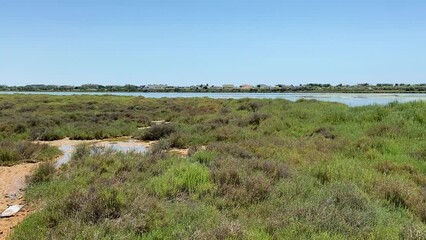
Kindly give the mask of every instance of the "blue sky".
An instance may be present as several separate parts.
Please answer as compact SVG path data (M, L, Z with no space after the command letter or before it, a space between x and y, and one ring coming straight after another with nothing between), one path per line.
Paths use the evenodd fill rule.
M175 85L209 84L213 85L250 83L281 84L325 83L337 84L376 83L426 83L426 1L422 0L301 0L297 1L273 0L27 0L0 0L0 85L53 84L78 85L88 83L112 85L133 84L140 85L156 83Z

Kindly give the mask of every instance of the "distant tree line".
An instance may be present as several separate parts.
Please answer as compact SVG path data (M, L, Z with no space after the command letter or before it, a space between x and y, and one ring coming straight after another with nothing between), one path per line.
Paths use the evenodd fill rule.
M311 83L309 84L291 85L281 84L270 86L264 84L252 85L247 84L239 86L228 84L220 86L205 84L189 86L170 86L163 84L135 85L128 84L119 86L118 85L85 84L80 86L58 85L46 85L42 84L19 86L14 86L0 85L0 91L10 91L23 92L27 91L36 92L41 92L45 91L50 92L263 92L267 93L280 92L315 92L357 93L426 93L426 84L406 84L402 83L396 84L391 84L383 83L372 85L365 83L354 85L346 85L340 84L336 85L326 84Z

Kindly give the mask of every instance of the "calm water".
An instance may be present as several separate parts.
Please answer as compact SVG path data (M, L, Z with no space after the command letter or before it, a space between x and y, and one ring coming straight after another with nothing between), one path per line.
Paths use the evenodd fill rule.
M270 99L286 99L291 101L295 101L299 99L313 99L323 101L327 101L343 103L352 106L359 106L375 104L385 104L396 101L400 102L419 101L426 101L426 94L377 94L373 93L361 94L339 93L164 93L120 92L103 93L97 92L84 92L86 93L78 92L0 92L0 94L38 94L61 95L65 96L74 95L107 95L130 96L141 96L149 98L180 98L203 97L218 99L236 99L247 98Z

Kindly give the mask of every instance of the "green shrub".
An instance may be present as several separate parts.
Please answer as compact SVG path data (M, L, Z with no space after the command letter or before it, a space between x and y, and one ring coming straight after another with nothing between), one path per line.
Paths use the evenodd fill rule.
M160 139L160 140L151 145L149 148L148 154L151 155L155 155L161 153L163 153L171 148L170 142L166 139Z
M48 129L46 130L37 138L38 140L47 141L59 140L65 138L65 133L59 129L55 129L57 128L53 129Z
M214 132L214 136L217 141L234 141L238 139L241 134L241 129L231 126L224 126L226 127L221 127L215 130Z
M245 110L255 112L259 110L262 106L262 103L258 102L257 103L254 99L253 101L249 101L248 103L244 103L238 107L238 110Z
M30 139L28 140L41 140L41 138L46 131L47 130L43 127L33 127L30 132L30 137L29 137Z
M220 117L216 118L212 120L207 124L209 124L213 127L211 128L214 129L221 126L225 126L225 125L229 124L230 120L228 117Z
M412 151L410 154L412 157L418 160L425 161L426 163L426 148L423 149L415 151Z
M424 225L409 223L411 224L406 225L402 231L399 236L401 238L399 239L410 240L421 240L426 239L426 226Z
M250 164L253 169L263 171L266 175L267 176L275 180L280 180L278 179L286 178L290 175L288 166L286 164L277 162L270 160L263 160L255 159L248 162L250 163Z
M215 143L208 146L208 150L214 150L212 151L220 152L222 156L225 156L229 155L235 157L235 158L250 159L254 157L253 153L246 144L240 143L242 144L230 143L222 143L218 142L220 143Z
M322 184L326 184L330 182L331 181L331 177L329 171L326 169L317 169L314 173L314 177Z
M241 184L242 180L240 175L237 170L237 169L230 167L220 167L222 168L217 168L213 170L213 178L216 184L217 184L221 187L228 185L232 185L236 186Z
M76 220L85 223L90 223L92 224L97 223L106 219L116 219L120 217L125 205L123 196L118 191L112 187L108 187L100 185L95 188L91 188L87 191L77 190L66 197L63 203L59 206L64 214L63 218L76 218Z
M225 221L227 222L222 222L219 227L213 230L213 235L214 235L216 239L243 239L244 233L244 229L242 225L237 222L231 222Z
M406 189L403 185L402 183L394 181L390 182L386 182L382 182L377 185L378 189L384 198L387 200L393 205L397 207L401 207L406 208L408 207L407 198L407 193Z
M138 136L135 137L142 140L147 140L151 141L154 140L158 140L165 137L169 136L171 134L176 131L176 127L174 125L170 124L157 124L159 125L154 125L149 128L148 128L142 132L142 134Z
M268 115L266 114L253 113L252 116L251 114L248 120L248 122L250 125L254 125L256 126L260 125L261 122L271 116Z
M78 163L85 159L87 157L92 153L92 148L90 145L86 144L81 144L76 146L71 158L72 158L73 161L72 162Z
M87 222L93 222L95 223L101 220L106 218L111 219L115 219L121 217L121 211L124 206L124 202L118 191L115 189L111 189L107 189L93 190L88 192L84 199L81 213Z
M60 152L57 148L49 146L45 144L41 144L33 143L26 141L2 141L0 144L0 165L11 165L16 164L22 162L35 162L54 159L53 158L60 154Z
M332 129L323 127L317 129L309 136L313 136L318 135L328 139L334 139L337 137L332 133Z
M367 130L366 134L371 137L379 137L388 136L392 138L396 137L401 134L401 131L400 126L393 125L389 124L385 124L381 123L374 126Z
M19 154L18 152L11 149L1 148L0 149L0 165L3 165L15 162L19 160L20 158Z
M399 167L393 163L389 161L382 161L384 162L380 162L376 165L376 169L380 172L384 174L388 174L394 171Z
M372 233L372 229L376 223L377 216L374 207L363 194L354 185L342 184L332 184L326 189L321 192L319 196L311 196L309 201L304 204L302 203L294 205L290 211L292 216L297 216L299 222L301 226L313 228L312 233L325 232L338 234L345 238L351 236L355 238L364 238L368 236ZM308 231L300 231L301 234L310 232Z
M245 183L245 187L248 194L248 196L247 200L251 203L256 203L260 202L264 200L268 197L271 187L271 183L269 179L262 175L257 175L255 176L250 176L246 179Z
M40 163L30 178L30 182L33 184L35 184L49 181L53 179L55 172L55 168L53 163L47 162L43 162L45 163Z
M197 151L190 157L193 159L198 162L202 164L208 164L215 160L218 156L218 153L214 151Z
M175 163L169 168L160 176L153 178L151 182L151 187L155 193L159 196L176 197L180 193L197 194L201 194L212 189L213 185L211 183L210 179L210 175L207 169L201 165L197 163L191 163L184 161L180 161L182 162Z
M415 168L411 165L408 164L398 165L390 161L382 161L377 164L376 163L376 168L380 173L385 174L390 174L393 172L397 172L402 173L407 172L411 174L413 174L417 172Z
M167 139L170 144L171 149L172 148L176 148L183 149L188 147L189 146L188 139L184 134L180 133L172 133Z
M25 130L27 130L25 125L23 124L19 124L15 126L14 133L23 133L27 131Z

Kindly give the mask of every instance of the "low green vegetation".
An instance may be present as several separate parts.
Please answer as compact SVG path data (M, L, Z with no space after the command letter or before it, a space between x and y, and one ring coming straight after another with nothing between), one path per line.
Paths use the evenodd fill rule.
M28 141L22 141L2 140L0 143L0 166L7 166L14 165L18 163L31 162L35 162L49 160L60 154L60 152L57 148L51 147L45 144L40 144L32 143Z
M171 124L156 124L142 131L139 131L134 137L141 140L145 140L149 141L154 140L158 140L160 139L168 136L176 131L175 127Z
M51 162L42 162L44 163L40 163L30 178L29 181L31 184L35 184L45 182L52 180L55 173L55 167L53 163Z
M27 202L41 207L14 230L11 239L89 239L367 239L426 239L426 102L394 103L383 106L348 107L342 104L303 100L294 102L284 100L254 99L226 100L202 98L196 99L146 99L141 97L87 96L0 95L0 130L1 142L15 142L34 139L55 139L64 137L87 139L131 135L140 139L159 140L146 154L114 152L110 149L93 149L84 145L78 148L69 164L52 174L48 165L39 168L26 194ZM189 156L183 157L166 150L178 147L189 147ZM151 125L152 120L164 120L170 124Z

